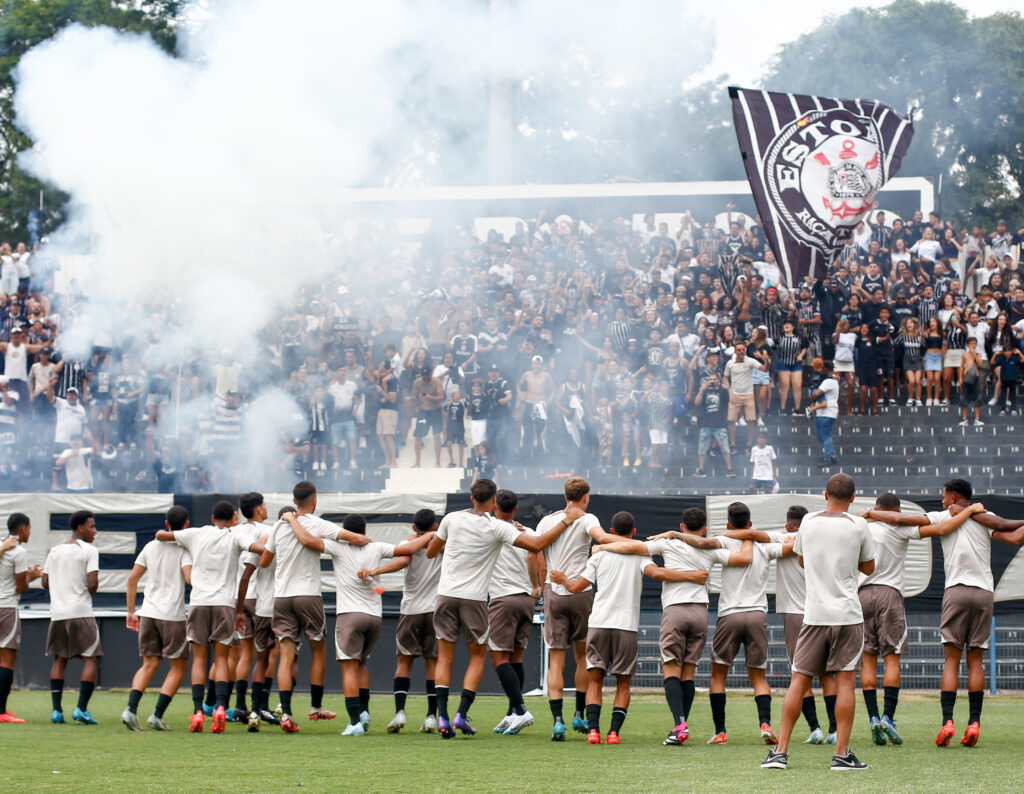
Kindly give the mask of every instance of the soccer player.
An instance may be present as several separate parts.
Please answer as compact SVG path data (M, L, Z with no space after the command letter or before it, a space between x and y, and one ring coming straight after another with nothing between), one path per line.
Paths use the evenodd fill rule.
M935 741L937 746L946 747L955 734L953 715L957 693L959 668L962 656L966 651L968 674L969 721L961 742L964 746L974 746L980 737L980 720L984 696L984 651L988 647L994 603L993 598L994 584L991 566L991 539L1014 545L1024 543L1024 521L1011 521L988 512L978 512L966 520L956 531L941 535L945 574L945 584L940 629L945 655L940 695L943 725ZM872 510L872 518L889 523L912 523L924 528L937 523L941 528L947 519L969 509L973 491L969 481L956 478L945 482L942 493L943 511L935 511L923 516Z
M234 681L235 707L229 714L235 722L247 721L249 717L247 694L250 672L255 654L254 633L256 601L256 590L249 591L249 582L258 565L258 559L254 559L252 552L246 551L240 555L238 570L239 574L239 600L244 614L244 626L238 633L238 646L232 646L232 656L238 653L230 672ZM240 533L247 533L251 543L257 541L265 543L268 528L262 524L268 516L263 495L257 492L248 492L239 498L239 511L247 522L237 528ZM254 701L256 692L254 681Z
M666 746L679 746L689 739L688 718L695 694L695 673L706 643L709 599L706 583L683 581L664 581L662 587L662 617L660 633L660 647L665 695L673 718L673 728L662 744ZM675 571L710 571L714 564L746 566L751 563L753 552L753 541L745 540L741 551L727 551L723 549L700 550L665 534L645 541L621 540L602 545L601 551L637 554L647 556L662 555L665 568ZM703 537L707 530L705 511L694 507L683 511L680 531Z
M471 487L472 508L446 515L428 546L427 555L432 558L444 552L434 616L434 626L438 641L438 658L435 671L439 715L438 730L443 739L453 738L456 729L467 735L475 734L468 712L483 674L489 629L486 603L488 587L502 544L509 544L535 552L543 550L585 514L579 507L569 506L562 519L545 532L537 534L522 533L509 523L497 520L492 514L497 488L492 480L479 479ZM449 719L448 702L451 668L456 642L464 629L466 635L469 655L459 707L454 719ZM523 703L518 678L513 675L504 677L500 682L511 702ZM524 711L517 716L529 715L524 706L518 706Z
M156 539L166 543L175 543L188 551L193 562L190 601L186 623L186 634L193 653L191 676L194 711L189 728L191 732L202 732L205 718L202 706L208 667L208 645L213 644L213 662L216 697L216 706L212 719L211 732L222 733L225 728L229 695L229 650L237 627L244 624L244 615L237 607L238 564L240 551L263 552L263 544L249 540L249 532L238 531L236 510L229 502L219 501L212 508L211 525L173 530L165 529L157 532Z
M396 713L387 727L388 733L399 733L406 724L405 706L411 682L410 677L413 662L418 656L424 659L428 707L427 714L418 730L424 733L432 733L437 727L437 704L434 675L437 656L437 640L433 625L433 616L438 584L441 572L442 557L428 558L424 551L411 556L407 567L395 638L397 661L393 687ZM408 542L437 529L436 515L431 509L421 509L413 517L413 533L404 539Z
M291 512L284 515L300 544L306 549L329 555L333 562L337 595L336 654L342 670L343 690L350 722L343 732L342 736L362 736L367 732L370 724L369 703L369 674L366 663L379 636L382 619L381 595L374 586L374 578L382 574L400 570L408 564L410 556L425 548L434 534L428 532L411 541L396 545L378 542L357 546L315 536L308 532ZM343 528L346 532L366 536L366 519L358 514L350 514L344 518Z
M543 555L503 544L490 582L488 611L489 625L488 646L493 667L502 682L513 674L518 681L520 693L525 683L525 671L523 659L533 625L534 610L543 590ZM514 492L504 489L497 491L495 505L495 518L509 522L521 532L533 532L515 521L518 499ZM532 723L532 715L527 723L523 709L516 709L524 703L515 703L510 699L507 713L494 729L495 734L515 735Z
M574 594L550 580L549 573L544 592L544 638L550 655L547 678L549 705L554 720L551 741L565 741L566 731L562 712L566 651L571 648L576 662L575 680L576 700L572 727L578 733L588 733L584 716L588 678L585 657L588 622L595 593L589 588ZM564 487L566 507L541 519L535 531L540 534L564 523L569 510L581 514L561 537L555 540L545 554L547 570L559 570L570 579L581 576L588 560L591 541L606 543L619 538L603 530L597 517L586 512L590 498L590 485L584 478L570 477Z
M141 725L137 716L138 705L144 692L164 659L168 660L169 670L163 682L154 712L147 720L147 726L160 731L171 730L162 717L185 676L188 660L188 643L186 633L185 583L191 583L192 560L188 552L180 546L155 540L148 542L136 559L126 587L127 614L126 627L138 633L139 650L144 662L133 678L127 705L120 718L129 730L140 731ZM189 524L188 511L182 506L173 506L166 512L165 527L172 532L186 529ZM148 573L143 603L136 613L136 597L139 580Z
M70 539L55 546L48 553L43 570L42 582L50 597L50 623L47 636L46 654L55 658L50 673L52 706L51 723L65 724L61 701L66 667L69 659L82 658L83 664L78 704L73 713L73 719L87 725L98 724L87 709L98 675L98 661L102 654L100 638L92 607L92 597L98 588L99 554L93 544L97 531L93 512L79 509L70 515L69 524L72 533Z
M831 761L831 770L860 770L868 768L854 756L849 745L855 709L855 686L863 645L863 619L858 593L858 573L871 574L874 569L874 544L864 519L847 513L855 494L854 482L848 475L835 474L826 483L826 510L804 516L794 548L805 571L806 597L803 622L794 653L791 683L784 700L779 741L761 764L762 768L787 769L789 741L812 677L834 672L836 679L836 707L837 735L836 752Z
M287 520L280 520L272 529L260 561L260 567L268 568L276 561L274 580L274 603L272 630L279 643L277 680L282 709L281 726L286 733L296 733L299 729L292 715L292 669L304 636L310 641L311 655L310 677L311 695L310 720L333 719L334 713L322 708L323 688L326 663L325 646L326 619L323 607L319 553L301 545ZM369 544L369 538L347 531L314 515L317 502L316 486L308 481L302 481L293 488L293 497L298 521L308 533L325 539L346 541L358 546Z
M7 520L8 536L0 546L0 615L0 723L25 723L24 719L7 710L7 700L12 686L15 663L20 642L20 619L18 613L18 605L20 594L26 591L30 582L42 577L42 569L37 565L28 566L26 552L20 545L28 542L31 531L30 519L24 513L12 513Z
M664 582L688 582L705 585L708 570L678 571L657 566L649 556L596 553L589 558L582 576L570 580L562 571L552 571L549 578L572 593L582 592L596 584L598 589L590 616L586 645L588 683L585 707L589 732L587 744L601 744L600 721L604 677L609 674L617 677L611 724L605 742L610 745L619 745L621 728L625 720L630 699L631 679L636 667L641 594L643 574ZM611 518L614 535L624 538L632 538L636 531L634 517L628 512L620 511Z

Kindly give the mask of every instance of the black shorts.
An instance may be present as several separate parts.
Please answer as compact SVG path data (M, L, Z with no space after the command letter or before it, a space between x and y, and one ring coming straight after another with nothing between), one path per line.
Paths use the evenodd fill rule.
M879 382L879 375L877 366L874 361L865 366L857 366L857 376L861 386L868 387L876 387Z
M441 409L433 409L435 410L421 411L417 416L414 434L414 438L424 438L430 435L441 436L443 429L443 415Z
M465 445L465 425L461 422L449 422L445 436L446 444Z
M313 445L328 445L330 442L328 430L316 430L311 432L310 437L310 443Z
M878 356L877 362L881 377L888 378L894 377L895 363L895 358L894 354Z

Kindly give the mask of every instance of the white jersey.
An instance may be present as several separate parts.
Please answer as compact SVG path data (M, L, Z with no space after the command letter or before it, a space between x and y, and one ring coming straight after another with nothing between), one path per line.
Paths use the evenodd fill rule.
M847 513L835 514L818 512L804 516L794 547L795 553L803 558L807 589L803 622L807 625L836 626L857 624L864 621L858 593L858 563L874 559L874 544L865 519Z
M320 557L318 552L304 548L295 537L290 524L284 520L279 520L270 531L266 547L267 551L274 554L276 561L274 591L277 598L301 596L322 596ZM298 517L298 521L310 534L324 539L336 540L339 532L339 527L312 514L305 514Z
M738 612L755 611L767 612L767 586L769 561L782 557L782 545L777 543L753 543L752 562L747 566L730 566L723 569L720 595L718 605L718 616L721 617ZM742 552L743 542L732 538L719 536L715 538L721 543L723 549L730 552Z
M190 606L236 606L238 591L237 585L239 552L249 547L248 533L236 527L223 528L212 525L190 528L174 531L175 543L187 550L193 562L191 585Z
M546 563L549 574L547 581L556 595L570 595L564 587L550 581L550 571L560 571L570 579L578 578L583 573L590 551L591 536L590 531L595 528L600 528L600 522L594 514L587 513L568 527L545 550ZM536 529L537 534L543 534L562 521L565 516L565 510L559 510L541 519Z
M645 568L654 564L650 557L602 552L591 556L586 565L582 577L598 586L588 624L590 628L615 629L634 632L638 632L643 575Z
M421 550L412 556L410 565L405 569L405 577L402 600L400 606L400 614L413 615L430 613L434 611L443 558L443 555L432 558L426 556L425 550Z
M491 579L489 587L489 595L491 599L518 594L530 594L532 590L532 583L529 572L528 558L530 553L525 549L509 545L502 545ZM523 532L532 535L537 534L532 530L526 527Z
M806 584L804 570L800 567L798 557L793 555L788 557L778 557L776 564L776 614L803 614L805 606L806 590ZM768 532L772 543L783 544L788 541L795 541L797 533Z
M16 582L16 576L27 572L28 568L27 555L24 549L19 545L3 553L0 557L0 608L16 608L19 603L20 595L17 591ZM4 638L0 637L0 646Z
M698 549L678 539L662 539L646 542L648 555L662 555L665 567L677 571L709 571L716 563L724 566L728 564L730 553L724 549L714 549L708 550ZM709 604L708 587L706 583L663 581L661 598L663 609L671 605L695 603Z
M5 355L4 374L7 378L24 381L28 381L28 352L24 343L17 346L12 343L8 343Z
M945 589L957 585L964 585L976 587L992 592L994 588L993 574L991 568L991 531L971 518L967 518L958 529L940 538L944 558L945 578ZM931 524L938 524L950 518L949 510L926 513Z
M182 569L192 564L191 556L185 548L175 544L154 540L146 544L135 560L135 564L147 569L143 582L144 603L137 611L138 616L167 621L182 621L186 620L185 599L185 582Z
M875 545L875 567L873 573L867 576L860 574L860 586L873 585L883 585L891 587L903 594L904 588L906 555L910 540L920 538L920 531L918 526L900 524L896 525L880 522L869 522L868 527Z
M88 574L99 569L99 554L94 545L81 540L57 544L48 552L43 571L48 577L51 620L55 621L76 618L93 617L92 598L88 588Z
M386 543L372 542L361 547L345 542L324 540L325 552L333 561L336 586L336 614L359 612L377 616L382 616L382 601L373 581L365 582L357 575L361 569L373 569L379 567L382 560L394 558L395 545Z
M752 447L750 455L750 461L752 465L751 480L771 481L775 478L774 472L773 463L777 458L774 448L769 444L762 448L758 446Z
M502 521L489 514L482 515L466 510L448 514L441 520L436 537L446 541L437 595L480 601L486 601L490 580L503 544L513 544L520 532L508 522Z
M260 617L273 618L274 593L274 580L277 562L275 557L267 568L259 567L259 555L253 552L244 552L240 558L240 567L244 573L245 566L251 564L256 568L251 576L247 588L247 598L256 598L255 614Z

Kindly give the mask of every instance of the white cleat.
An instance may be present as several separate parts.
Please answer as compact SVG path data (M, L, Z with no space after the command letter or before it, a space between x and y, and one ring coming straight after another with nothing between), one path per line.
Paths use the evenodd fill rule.
M424 733L434 733L437 729L437 718L433 715L427 715L424 720L419 729L419 732Z
M360 713L359 718L359 722L363 729L364 733L369 731L371 719L369 712L364 710Z
M366 732L363 727L362 723L357 722L349 725L342 731L341 736L364 736Z
M386 731L389 733L398 733L407 725L406 716L404 710L399 710L387 726Z
M140 731L142 730L140 722L136 714L130 711L130 709L126 708L121 715L121 721L130 731Z
M255 733L260 731L260 725L261 721L258 711L255 710L250 713L247 722L247 732Z
M534 724L534 717L529 711L525 711L523 715L517 715L513 714L510 719L510 723L508 727L505 731L505 735L516 735L522 730Z
M146 723L151 729L159 731L170 731L171 729L167 723L163 719L158 717L154 714L151 714L147 719Z
M495 727L493 730L493 734L504 734L512 721L513 715L505 715L502 719Z
M817 745L824 744L826 739L825 735L820 727L813 730L809 736L804 742L806 744L813 744Z

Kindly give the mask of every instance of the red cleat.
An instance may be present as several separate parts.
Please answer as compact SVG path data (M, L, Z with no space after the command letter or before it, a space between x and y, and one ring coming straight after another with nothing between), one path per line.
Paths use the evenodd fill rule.
M298 733L300 729L298 725L295 722L291 715L283 715L280 723L283 731L287 733Z
M980 724L977 722L971 722L968 726L961 740L961 744L964 746L971 747L975 746L980 736Z
M227 718L226 712L223 706L218 706L215 710L212 719L211 732L216 733L223 733L225 729Z
M778 738L770 724L765 723L760 726L760 735L766 745L778 745Z
M188 731L197 733L202 732L205 720L205 716L201 709L192 714Z
M617 732L609 732L606 738L606 744L611 745L620 745L620 738Z
M945 747L949 746L950 740L955 736L955 730L953 721L949 719L943 726L935 740L936 747Z
M0 713L0 723L21 724L25 723L24 719L18 717L15 713L7 711L7 712Z
M602 739L599 730L594 729L589 731L587 743L593 745L602 744Z
M310 721L325 720L332 720L336 718L336 713L321 707L315 709L311 708L308 717Z
M715 734L712 738L708 740L707 744L723 744L727 743L727 736L725 732L720 732L722 733Z

